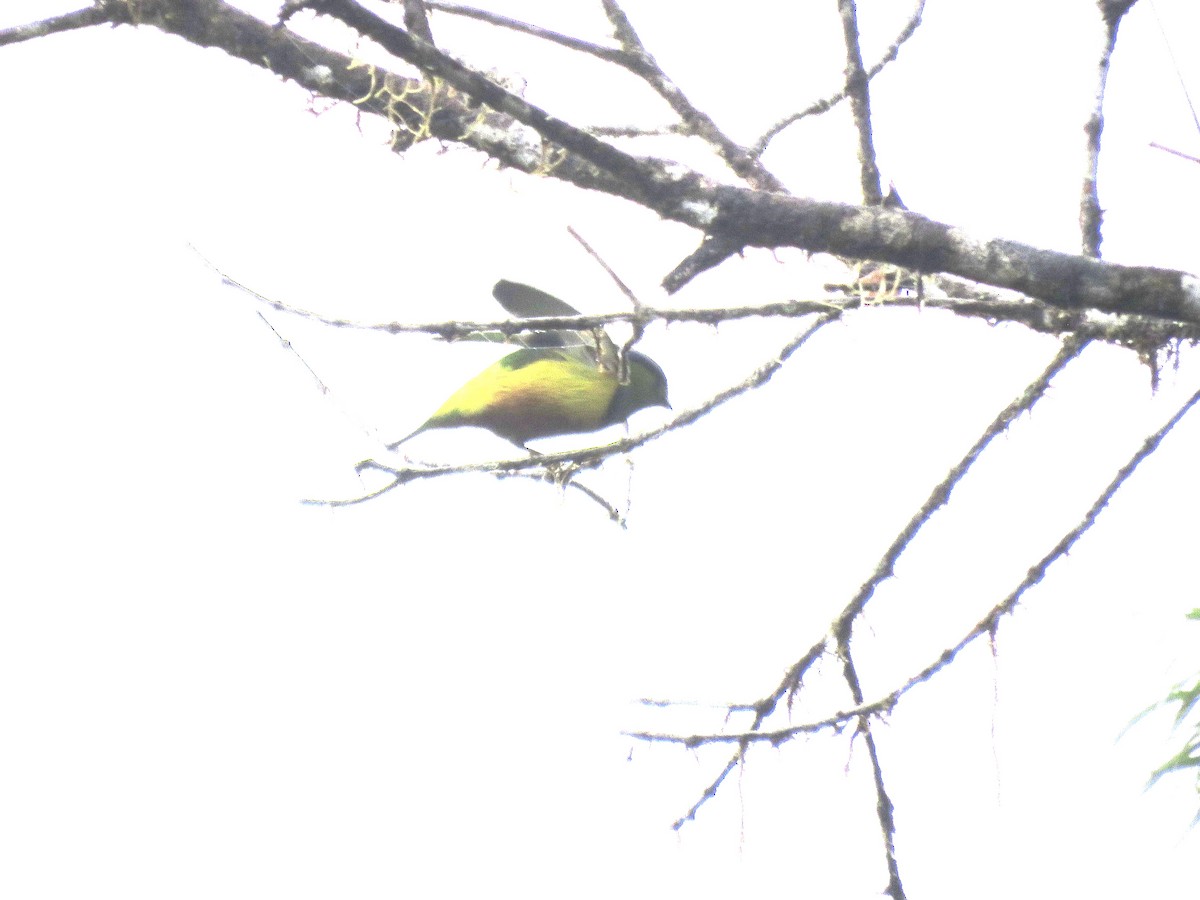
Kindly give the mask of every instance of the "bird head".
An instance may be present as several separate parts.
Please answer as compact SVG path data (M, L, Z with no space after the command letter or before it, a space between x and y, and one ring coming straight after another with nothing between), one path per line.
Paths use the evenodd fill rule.
M655 406L670 408L667 391L668 387L666 377L662 370L653 360L641 353L634 351L628 354L628 383L619 385L613 399L608 418L611 423L624 422L635 412L642 409Z

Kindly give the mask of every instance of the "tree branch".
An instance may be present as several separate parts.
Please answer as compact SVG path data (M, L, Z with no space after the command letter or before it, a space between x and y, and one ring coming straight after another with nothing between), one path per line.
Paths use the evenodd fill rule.
M1103 118L1104 100L1107 80L1120 22L1136 0L1114 3L1109 0L1097 0L1105 26L1105 43L1100 56L1092 112L1084 128L1087 139L1087 162L1083 181L1080 208L1080 221L1082 252L1088 256L1099 257L1102 238L1102 226L1103 212L1100 206L1097 189L1101 136L1104 122Z
M894 900L904 900L905 896L900 877L895 851L895 831L894 806L885 788L881 764L869 717L864 716L859 719L856 735L861 734L866 745L871 766L876 797L876 812L881 831L888 877L888 886L885 892ZM853 662L850 645L851 624L849 620L836 636L837 642L837 653L843 664L843 676L851 692L855 705L862 705L864 698L856 668Z
M112 18L102 3L98 2L94 6L36 22L7 29L0 29L0 46L17 43L47 36L51 34L80 29L110 22Z
M688 133L694 134L713 146L733 171L755 189L787 193L786 186L764 166L756 156L727 136L708 115L697 108L665 73L644 46L625 13L615 0L601 0L606 13L625 51L623 65L645 80L676 112Z
M1043 579L1050 566L1065 555L1091 527L1122 486L1200 400L1200 391L1195 391L1162 426L1148 436L1096 498L1080 520L1040 559L1033 565L1017 586L998 602L957 642L944 650L931 662L893 691L869 704L859 699L853 708L835 713L822 719L778 729L766 730L755 727L739 732L685 735L649 732L623 732L627 736L650 742L678 743L691 748L717 743L739 743L739 757L750 743L767 743L778 746L795 737L827 730L837 731L852 721L889 714L912 688L929 680L952 663L966 647L984 635L995 635L1001 620L1015 610L1024 594ZM756 707L744 705L730 705L729 710L750 711ZM664 701L654 701L655 705L669 705Z
M620 180L640 195L653 198L672 182L663 168L643 158L636 158L561 120L553 117L479 73L351 0L289 0L281 14L281 24L300 10L308 8L331 16L378 43L389 52L435 77L443 79L456 89L536 130L542 135L583 158Z
M883 197L873 141L869 88L869 80L863 64L859 42L859 33L855 0L838 0L838 8L843 28L843 36L846 52L845 84L858 137L858 157L860 168L860 185L864 204L868 206L881 205Z
M579 52L584 53L617 65L624 65L624 55L620 49L608 47L518 20L486 10L435 0L427 0L425 5L432 10L484 22L488 24L525 34Z
M750 153L755 156L762 156L770 142L789 126L809 116L823 114L848 97L848 91L844 82L842 87L830 95L814 102L804 109L782 119L765 132L750 148ZM872 80L887 65L898 57L900 47L913 36L921 23L925 0L918 0L914 11L893 42L881 57L867 72L868 81Z
M1051 380L1083 349L1084 341L1068 340L1040 376L1028 385L1022 393L1000 412L975 443L937 486L884 553L873 572L834 620L828 634L813 644L789 669L773 691L753 705L754 719L747 732L757 732L783 699L793 697L800 688L806 673L827 651L830 640L852 626L881 583L892 576L896 562L934 513L948 502L953 489L963 478L994 439L1001 434L1021 415L1032 408L1045 393ZM716 792L744 755L749 740L739 739L739 749L686 813L672 824L676 830L695 818L698 811Z
M403 0L405 27L417 37L428 43L433 44L434 40L426 7L424 0Z
M629 737L654 742L672 742L694 747L710 743L737 743L738 749L715 779L708 785L687 813L672 825L676 830L694 818L699 809L715 796L724 780L744 759L747 748L751 743L764 742L777 745L798 735L828 729L838 730L850 720L891 711L901 696L915 685L926 681L953 661L965 646L985 634L994 634L1001 619L1013 611L1027 591L1042 580L1051 565L1066 554L1091 527L1121 487L1143 462L1157 450L1163 440L1200 400L1200 391L1196 391L1165 424L1145 439L1142 445L1118 471L1110 483L1098 496L1078 524L1068 531L1051 550L1030 568L1025 578L953 647L943 652L936 660L889 695L871 704L858 704L855 708L818 721L771 731L760 730L761 723L771 713L793 679L793 673L802 674L824 653L828 638L813 646L790 671L775 694L758 707L753 725L747 730L740 733L676 735L641 732L626 732ZM1040 383L1044 392L1045 374L1030 389ZM839 617L834 626L835 633L844 617ZM1064 361L1064 353L1060 353L1055 362Z
M313 0L316 7L338 15L433 77L444 78L454 89L437 91L431 83L360 64L282 28L273 28L219 0L111 0L103 6L109 21L161 28L201 46L214 46L334 99L345 100L402 125L409 133L397 150L429 136L463 143L489 154L503 164L632 200L667 218L701 230L720 252L706 255L692 274L744 247L787 247L884 262L927 273L945 272L980 283L1010 289L1064 309L1095 309L1200 325L1200 280L1188 273L1147 267L1121 266L1005 240L980 238L908 211L871 208L787 196L716 183L683 166L652 158L634 157L548 114L349 0ZM533 129L559 149L531 137L514 120ZM667 287L675 288L687 279L673 276ZM478 108L479 100L493 109Z
M741 245L774 248L785 246L855 258L879 260L924 273L948 273L996 287L1009 289L1064 309L1092 308L1117 313L1132 313L1200 325L1200 278L1185 272L1144 266L1125 266L997 238L984 238L905 210L869 208L812 199L751 192L743 188L720 186L709 191L717 212L710 231Z

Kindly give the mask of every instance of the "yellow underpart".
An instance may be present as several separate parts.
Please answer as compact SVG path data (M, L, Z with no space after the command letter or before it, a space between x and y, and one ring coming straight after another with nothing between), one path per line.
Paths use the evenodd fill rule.
M475 425L486 428L519 444L532 438L596 430L610 423L606 420L618 383L614 373L603 371L595 363L550 350L548 357L513 369L508 358L497 362L461 387L433 415L424 427L429 428Z

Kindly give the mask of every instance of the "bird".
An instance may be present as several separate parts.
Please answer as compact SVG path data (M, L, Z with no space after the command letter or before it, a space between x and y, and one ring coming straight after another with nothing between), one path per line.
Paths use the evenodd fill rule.
M484 428L532 454L527 441L553 436L592 432L626 421L638 410L656 406L670 408L667 380L661 368L645 354L630 350L626 356L627 384L619 378L619 352L607 333L598 328L592 331L533 331L516 337L524 346L489 366L453 393L417 430L386 446L392 451L416 435L433 429L471 426ZM493 297L510 313L520 318L579 315L573 307L554 296L528 285L501 279L493 288ZM497 333L481 333L472 337L478 340L513 340Z

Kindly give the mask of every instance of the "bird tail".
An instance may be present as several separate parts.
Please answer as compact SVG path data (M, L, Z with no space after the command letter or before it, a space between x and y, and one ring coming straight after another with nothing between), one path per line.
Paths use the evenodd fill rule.
M385 445L387 450L391 451L395 451L398 447L417 435L427 429L429 423L425 423L420 427L397 441L392 442Z

